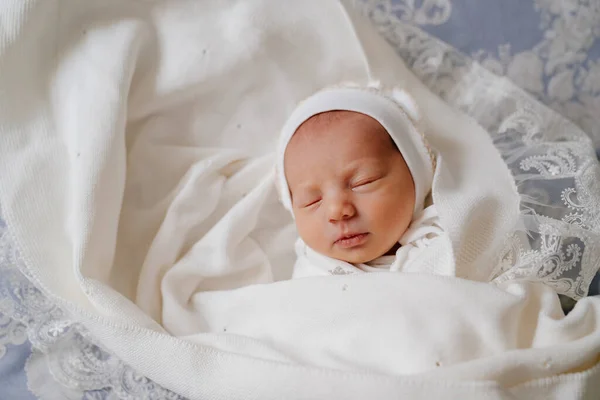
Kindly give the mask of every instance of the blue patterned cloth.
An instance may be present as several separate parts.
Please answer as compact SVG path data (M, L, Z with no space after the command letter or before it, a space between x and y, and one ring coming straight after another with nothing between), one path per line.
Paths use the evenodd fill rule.
M594 141L597 151L600 151L600 1L594 0L482 0L478 1L466 0L386 0L375 2L394 12L402 19L413 23L480 62L491 71L508 77L542 102L579 125Z
M432 35L448 43L463 53L477 60L491 71L508 77L543 103L579 125L594 141L596 152L600 159L600 1L576 0L507 0L497 1L443 0L425 1L389 0L380 2L393 11L403 20L410 21ZM590 288L590 295L600 295L600 274L595 277Z
M369 0L379 4L383 12L393 12L402 20L409 21L481 62L486 67L496 73L507 76L540 100L581 126L595 140L596 148L600 151L600 0L478 0ZM25 364L31 353L30 342L18 343L26 337L22 337L0 338L0 355L5 352L0 358L0 400L27 400L36 398L27 390ZM592 283L591 294L600 294L600 275ZM103 399L105 394L98 392L85 396L90 399ZM0 334L2 331L3 316L0 315Z
M0 400L33 400L37 398L30 393L27 387L25 371L25 363L31 352L31 344L28 342L20 345L7 345L6 354L0 360Z

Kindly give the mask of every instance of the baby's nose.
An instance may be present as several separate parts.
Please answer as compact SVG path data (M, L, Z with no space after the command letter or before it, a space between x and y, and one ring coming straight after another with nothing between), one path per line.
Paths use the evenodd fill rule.
M330 222L335 222L352 218L356 214L356 210L354 206L351 202L346 199L337 199L330 202L329 207L329 218Z

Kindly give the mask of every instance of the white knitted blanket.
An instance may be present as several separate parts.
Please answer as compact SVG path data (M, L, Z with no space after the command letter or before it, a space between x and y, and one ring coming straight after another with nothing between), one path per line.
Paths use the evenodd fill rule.
M365 399L426 398L495 399L518 394L530 399L572 398L598 385L600 367L595 367L600 349L600 299L586 298L565 318L554 290L542 284L515 281L489 285L506 239L518 225L519 199L511 174L483 128L430 93L374 31L339 1L308 0L294 3L269 0L141 1L4 0L0 5L0 204L33 281L86 327L105 348L160 385L192 399ZM272 155L281 125L296 102L321 87L343 81L365 82L374 79L406 88L420 104L430 141L440 155L432 193L450 244L419 258L425 270L449 262L458 277L445 277L423 274L366 274L289 280L294 260L294 227L286 211L278 203L274 183Z

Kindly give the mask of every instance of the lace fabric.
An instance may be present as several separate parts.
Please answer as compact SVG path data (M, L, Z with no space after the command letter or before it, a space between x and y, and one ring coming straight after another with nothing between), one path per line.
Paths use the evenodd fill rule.
M529 49L515 51L510 43L501 44L496 51L480 50L473 52L472 56L490 70L498 74L505 75L545 104L576 123L591 136L597 148L600 144L600 117L597 112L600 107L600 60L588 55L595 43L600 37L600 5L597 1L575 0L568 1L552 0L534 0L533 5L540 17L540 28L544 33L540 41Z
M521 197L521 223L509 237L491 279L496 284L517 279L541 281L565 295L575 299L585 296L600 263L600 172L589 138L573 124L539 104L522 90L493 74L477 63L408 22L435 24L447 20L451 11L450 0L439 0L416 7L410 2L400 2L394 5L388 0L356 0L356 6L372 20L405 61L431 89L449 103L473 117L488 130L512 172ZM30 389L42 399L183 399L178 395L166 390L138 374L95 343L83 326L76 323L30 282L22 261L6 227L0 224L0 358L7 345L22 343L27 336L34 350L26 366ZM550 7L551 1L537 1L540 7ZM483 56L484 65L490 66Z
M527 37L518 36L518 41L496 36L494 40L500 44L482 46L482 44L466 46L462 49L485 68L497 75L506 76L540 101L575 123L591 136L596 148L600 148L600 116L597 112L600 107L600 63L597 43L600 39L600 2L585 0L536 0L518 5L505 6L498 4L475 5L463 0L437 0L417 2L404 0L358 0L365 5L372 19L381 26L392 29L398 22L415 24L431 31L452 23L451 16L469 8L469 15L481 19L483 9L492 8L486 14L491 14L503 7L513 13L531 14L524 24L515 26L515 31L527 31ZM474 27L454 30L459 33L468 32ZM462 24L474 22L462 15ZM395 33L399 36L406 36L403 28ZM466 41L458 35L456 46ZM485 29L485 22L480 22L481 27Z
M22 260L5 225L0 225L0 308L2 318L0 322L0 351L5 351L5 343L21 344L27 339L31 342L33 350L27 362L26 369L29 389L38 397L45 400L80 399L84 400L155 399L184 400L184 398L157 385L150 380L138 374L115 357L96 344L85 328L72 320L28 279Z
M598 202L600 169L589 137L574 125L534 100L522 90L505 79L498 77L455 49L400 19L396 13L384 12L386 2L356 2L376 23L379 30L394 47L409 66L432 90L450 104L476 119L490 134L512 172L521 197L522 223L507 241L498 268L490 279L495 283L518 279L541 281L555 288L558 293L577 299L586 295L590 284L599 267L598 235L600 203Z
M6 314L0 313L0 359L7 353L7 345L19 345L25 343L27 339L26 329L26 325L17 320L13 319L10 315Z

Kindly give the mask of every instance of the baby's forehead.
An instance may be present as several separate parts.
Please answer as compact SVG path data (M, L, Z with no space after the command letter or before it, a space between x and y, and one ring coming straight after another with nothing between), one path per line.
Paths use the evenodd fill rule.
M294 148L298 143L302 143L302 147L322 146L325 142L334 146L338 145L340 141L350 141L357 145L373 147L382 147L389 148L390 145L396 150L398 150L392 138L381 124L376 120L368 115L357 112L341 110L335 110L321 113L314 115L302 123L296 131L288 144L288 149L290 147Z
M332 111L323 112L312 116L302 123L295 132L294 136L305 133L315 133L328 128L335 124L348 123L352 123L359 124L362 129L366 129L379 130L383 131L387 134L384 128L373 118L364 114L358 112L342 110L334 110Z

